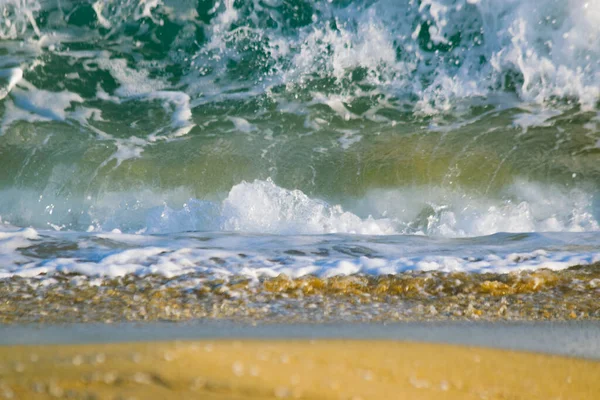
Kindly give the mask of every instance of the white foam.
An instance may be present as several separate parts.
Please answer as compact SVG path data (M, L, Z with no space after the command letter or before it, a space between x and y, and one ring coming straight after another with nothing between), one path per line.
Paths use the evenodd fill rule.
M584 265L600 261L600 252L588 249L600 245L597 237L574 234L557 236L503 237L480 238L476 241L443 241L407 236L396 236L377 239L334 235L318 236L290 236L219 234L182 234L174 236L131 235L118 233L99 234L95 233L81 234L44 231L44 240L57 241L77 250L65 252L58 250L51 256L36 257L35 253L23 254L18 248L31 246L33 240L41 240L35 231L15 231L11 228L0 228L3 253L0 265L0 278L15 276L36 276L42 273L48 274L45 279L51 279L53 272L78 273L90 276L111 276L161 274L168 277L192 273L204 273L217 278L243 276L252 279L277 276L281 273L295 278L310 274L321 277L358 274L373 275L397 274L407 271L435 271L480 273L485 272L503 273L544 268L558 270L577 265ZM99 239L110 239L111 247L105 247ZM586 247L569 244L585 242Z
M20 68L12 68L8 69L0 69L0 79L6 79L6 84L0 88L0 100L4 99L11 91L22 78L23 76L23 70Z
M14 100L15 105L28 112L36 115L45 120L64 121L67 117L67 109L71 107L73 103L80 103L85 100L78 94L64 90L60 92L53 92L35 88L32 84L26 84L24 89L14 89L11 94Z
M187 85L186 94L199 101L199 97L208 95L241 96L240 88L248 96L269 92L274 85L302 86L315 77L334 78L339 84L349 79L359 70L365 72L361 82L376 86L380 92L397 96L416 95L415 111L430 114L449 111L456 100L491 95L502 88L509 77L515 77L516 91L521 100L550 106L557 98L573 100L588 109L594 108L600 96L597 84L600 77L600 3L587 0L427 0L416 3L411 0L383 0L340 5L333 2L309 2L313 12L312 23L300 28L289 29L289 21L277 1L267 8L259 0L237 3L229 1L216 3L208 13L212 18L203 31L209 40L194 54L179 55L177 39L168 57L190 70L176 88ZM5 0L0 18L0 37L4 39L29 39L33 34L44 48L60 49L60 42L85 41L97 33L74 28L45 32L36 25L35 18L43 7L53 11L54 27L66 23L64 13L72 10L72 4L62 4L59 11L36 0ZM99 0L91 3L99 25L117 35L124 24L147 18L157 25L164 23L165 16L178 24L198 17L193 2L146 0L138 2L108 2ZM108 71L120 83L119 96L128 97L166 89L171 85L156 78L150 78L149 71L158 69L167 63L154 64L139 60L137 68L130 68L124 58L100 57L88 64ZM270 67L267 73L245 83L228 81L228 61L242 59L249 50L248 41L259 43ZM355 96L358 88L353 86L341 94ZM125 49L136 45L125 40L120 46ZM461 43L452 43L460 35ZM435 51L441 45L451 47Z
M93 59L101 68L110 72L120 85L115 92L115 96L111 96L100 89L98 93L101 99L120 103L133 100L142 101L161 101L166 110L171 108L171 123L169 127L172 131L167 132L167 137L177 137L185 135L195 126L192 120L192 114L189 95L183 92L174 90L164 90L168 85L160 79L153 79L149 77L149 72L142 68L129 68L127 60L110 58L107 52L102 57ZM165 129L160 129L148 135L149 141L156 141L161 137L157 134L162 133Z
M357 67L365 68L370 71L376 71L380 68L385 69L396 64L396 53L391 32L381 22L373 9L358 19L358 26L355 31L341 21L336 30L329 27L316 28L303 38L299 53L295 56L293 61L296 68L293 72L307 74L314 72L322 73L326 71L331 72L334 77L341 79L351 70ZM374 74L372 78L379 79L392 78ZM324 53L330 55L326 61L321 58Z
M17 107L11 99L4 100L5 109L5 113L4 117L2 121L2 125L1 132L3 133L14 123L18 121L34 122L41 121L47 121L48 119L35 113L30 112L27 110L20 107Z
M270 179L266 181L257 180L252 183L243 182L233 187L223 203L222 215L225 221L223 225L224 229L230 231L294 234L348 233L359 234L389 234L394 233L393 223L385 218L377 220L370 218L362 219L352 213L344 211L340 205L331 206L325 202L310 198L300 191L296 190L288 190L278 187Z
M252 124L250 122L243 118L237 117L231 117L231 116L227 118L234 124L236 130L246 133L249 133L256 130L258 129Z
M358 210L366 210L374 216L385 216L397 222L397 230L403 233L420 233L432 236L449 237L468 237L490 235L499 232L579 232L600 230L600 207L595 201L595 194L576 189L571 189L555 185L546 185L524 181L517 181L505 188L501 194L493 197L477 196L461 190L448 190L432 187L418 187L401 190L377 190L370 193L353 207Z
M600 205L596 200L596 192L522 181L518 181L492 197L482 196L472 192L436 187L414 187L390 190L372 190L360 199L346 199L343 206L310 197L298 190L290 190L278 186L271 180L258 180L235 185L222 197L224 201L194 199L186 188L158 193L153 191L119 192L105 192L93 198L78 199L75 195L67 199L54 196L51 188L41 196L38 191L24 191L17 188L0 192L0 218L25 226L46 227L50 224L83 231L92 224L94 231L109 231L116 229L126 232L167 233L190 231L230 231L271 234L324 234L337 233L367 235L413 234L450 238L482 236L502 232L600 232ZM121 147L111 159L119 162L132 157L139 157L143 144L137 145L134 139L131 143L124 139ZM53 173L60 177L66 171L57 167Z
M556 99L573 100L586 109L593 109L600 98L597 82L600 76L600 28L600 3L583 0L558 1L552 0L429 0L416 3L410 0L381 0L338 7L325 3L310 3L316 10L312 24L292 35L280 29L258 28L253 25L260 20L263 8L255 1L236 6L216 7L213 11L217 15L207 31L211 44L196 54L220 76L227 74L226 61L239 59L247 48L242 45L247 39L265 42L265 51L276 66L268 79L275 84L283 83L291 87L302 86L317 76L324 78L332 77L344 86L357 70L366 71L361 83L376 85L384 93L392 93L397 96L416 95L415 112L435 114L452 110L460 99L487 97L503 90L508 79L512 79L521 101L551 106ZM285 25L283 17L274 11L268 16ZM355 97L356 86L341 92ZM433 51L441 45L453 46L451 50ZM234 21L241 25L234 31L229 30ZM423 29L427 29L428 42L424 43ZM460 43L451 43L458 36L462 37ZM249 14L248 22L241 16Z
M357 135L358 131L350 130L342 130L343 134L343 136L338 139L338 141L343 149L346 150L350 148L353 144L357 143L362 139L362 135Z
M112 26L111 22L106 18L104 16L102 13L105 3L101 1L97 1L92 4L92 7L97 17L98 23L105 28L110 29Z
M561 113L556 110L532 110L532 112L526 112L515 116L513 123L524 131L526 132L530 127L536 127L551 126L552 124L549 120L554 117Z
M41 3L36 0L4 0L0 5L1 9L0 16L0 39L16 39L22 36L31 28L40 36L39 30L37 26L33 15L42 9Z
M186 93L175 91L154 91L147 94L139 96L140 99L148 101L158 100L163 102L164 106L172 105L174 108L171 115L171 126L174 130L173 132L169 132L169 137L178 137L188 134L195 125L192 121L192 112L190 106L190 98ZM158 138L155 134L149 136L149 140L154 141Z
M135 137L131 137L127 139L114 139L113 142L116 146L116 150L98 166L97 170L100 170L111 163L114 159L116 163L113 168L114 169L118 168L124 161L132 159L140 158L144 150L144 148L148 143L146 140Z
M17 250L18 249L26 248L32 245L34 240L39 239L39 236L37 231L31 228L27 228L19 229L1 224L1 219L0 221L0 277L4 276L3 275L1 267L23 265L27 264L28 259L20 254Z
M143 18L148 18L152 20L156 23L160 23L160 19L155 16L154 11L164 4L161 0L143 0L132 2L119 2L115 4L112 2L104 0L97 0L91 5L94 11L98 22L101 26L107 29L115 28L115 26L125 22L126 19L131 18L134 22Z

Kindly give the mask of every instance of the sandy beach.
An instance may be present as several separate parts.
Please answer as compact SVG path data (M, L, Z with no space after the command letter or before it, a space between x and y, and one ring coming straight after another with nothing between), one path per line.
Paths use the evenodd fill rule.
M37 345L0 347L0 397L19 399L39 399L62 398L85 399L274 399L278 398L325 399L595 399L600 390L600 363L595 361L532 353L451 345L388 341L344 340L201 340L72 345Z

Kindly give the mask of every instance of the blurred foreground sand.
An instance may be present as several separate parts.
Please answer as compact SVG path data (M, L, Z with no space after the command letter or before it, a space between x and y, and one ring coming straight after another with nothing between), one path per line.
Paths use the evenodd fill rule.
M216 340L212 341L119 343L115 344L21 346L0 346L0 398L25 399L69 398L76 399L208 399L345 399L349 400L370 399L528 399L600 399L600 362L539 354L437 344L385 341L337 340L307 341Z

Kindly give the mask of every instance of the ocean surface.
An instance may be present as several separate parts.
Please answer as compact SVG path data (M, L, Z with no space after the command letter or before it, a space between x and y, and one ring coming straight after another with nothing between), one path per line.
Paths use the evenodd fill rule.
M0 278L60 273L109 276L160 274L171 276L199 272L218 277L330 276L357 274L380 275L412 271L505 272L543 268L560 269L600 261L600 2L593 0L193 0L0 0Z

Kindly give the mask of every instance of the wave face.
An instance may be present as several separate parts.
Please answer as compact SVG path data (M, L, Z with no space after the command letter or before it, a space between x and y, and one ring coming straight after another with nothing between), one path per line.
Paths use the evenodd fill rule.
M600 231L600 3L587 0L253 0L249 1L171 0L6 0L0 3L0 220L6 237L29 227L53 237L50 231L135 234L145 237L195 231L272 235L361 235L372 236L423 235L435 238L475 238L502 232L560 232L567 242L571 234Z

